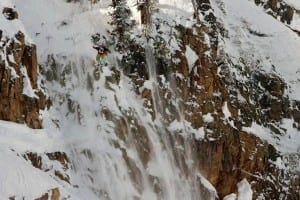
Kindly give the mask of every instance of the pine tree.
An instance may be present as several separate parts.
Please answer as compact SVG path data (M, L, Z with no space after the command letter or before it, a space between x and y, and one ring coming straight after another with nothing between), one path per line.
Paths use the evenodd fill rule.
M132 31L133 26L134 28L135 22L135 21L131 19L130 18L132 14L130 9L127 4L126 0L114 0L113 2L114 12L110 15L112 16L112 20L111 24L114 28L114 29L111 33L112 36L116 44L116 50L121 52L126 51L133 40L131 37Z
M133 29L137 22L131 19L132 14L130 9L127 4L126 0L114 0L113 2L114 12L111 14L112 20L111 24L114 29L110 32L111 36L111 41L113 41L115 48L115 50L119 52L122 56L121 60L119 62L120 66L124 71L125 74L138 74L139 77L145 76L146 72L145 65L145 59L144 50L141 45L137 43L135 37L133 37Z
M96 33L91 36L91 40L94 45L96 45L100 42L101 38L100 33Z

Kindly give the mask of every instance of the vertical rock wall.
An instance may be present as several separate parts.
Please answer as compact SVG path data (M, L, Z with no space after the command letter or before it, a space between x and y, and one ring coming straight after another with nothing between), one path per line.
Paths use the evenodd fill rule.
M13 38L10 38L0 35L0 119L20 123L25 123L32 128L42 128L42 122L38 111L45 108L45 96L38 87L37 78L38 80L38 71L36 49L34 45L25 43L25 37L22 32L18 32Z

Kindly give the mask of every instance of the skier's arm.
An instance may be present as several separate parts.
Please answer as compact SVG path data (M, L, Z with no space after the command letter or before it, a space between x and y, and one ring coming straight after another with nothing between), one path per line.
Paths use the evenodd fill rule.
M106 52L111 53L111 51L106 47L105 46L105 51L108 51Z
M94 49L99 50L99 47L95 46L93 46Z

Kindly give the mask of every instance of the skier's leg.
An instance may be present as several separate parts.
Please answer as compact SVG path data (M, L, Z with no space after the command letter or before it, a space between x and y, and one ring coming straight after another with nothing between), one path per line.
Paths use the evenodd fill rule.
M96 60L97 64L100 64L101 62L101 56L98 54L97 53Z
M106 61L105 54L104 54L102 55L101 56L101 64L106 65L107 62Z

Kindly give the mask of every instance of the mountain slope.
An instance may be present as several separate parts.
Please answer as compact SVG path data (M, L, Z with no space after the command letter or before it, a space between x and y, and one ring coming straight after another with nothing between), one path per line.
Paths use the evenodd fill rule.
M71 1L53 0L27 1L5 0L0 3L1 9L5 7L15 8L19 19L8 20L7 14L0 17L0 28L4 37L13 39L19 30L24 32L26 43L36 43L38 62L38 87L46 91L47 108L36 107L43 126L41 130L30 129L23 125L0 121L1 157L8 162L1 162L1 168L7 173L0 173L0 180L4 183L0 187L0 198L27 199L41 198L48 199L214 199L299 199L299 138L300 108L298 88L299 57L296 52L300 48L298 3L292 0L275 2L279 7L276 11L274 1L222 0L200 0L187 2L182 0L164 0L152 2L138 11L136 1ZM109 66L96 66L94 60L96 52L91 48L95 42L106 44L112 52L108 57ZM291 21L282 20L283 12L280 8L290 4L293 13ZM2 68L9 69L9 63L5 63ZM3 50L2 61L7 57ZM22 62L16 68L22 68Z

